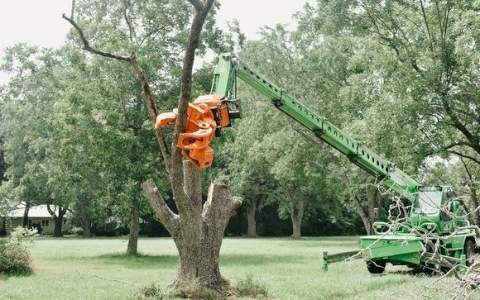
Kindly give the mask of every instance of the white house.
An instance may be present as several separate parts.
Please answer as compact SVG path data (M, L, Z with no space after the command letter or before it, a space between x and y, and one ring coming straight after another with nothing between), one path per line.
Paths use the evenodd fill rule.
M30 207L28 214L28 226L30 227L39 228L42 234L53 234L55 224L54 219L48 211L47 205L38 205ZM0 216L0 232L9 232L13 228L15 228L19 226L23 226L23 219L25 208L25 204L19 204L16 209L12 210L5 216ZM67 221L70 215L66 214L63 219L62 231L65 232L69 231L71 225ZM51 206L52 210L54 210L56 215L58 215L58 207Z

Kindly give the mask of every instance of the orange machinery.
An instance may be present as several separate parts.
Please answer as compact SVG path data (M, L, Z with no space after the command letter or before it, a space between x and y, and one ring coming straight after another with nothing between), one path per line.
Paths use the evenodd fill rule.
M193 162L196 167L201 168L206 168L212 165L214 152L210 145L210 143L215 136L219 136L224 128L230 126L232 119L239 117L239 112L230 105L231 101L227 100L224 96L213 94L205 95L199 97L189 104L187 111L187 122L185 132L180 134L176 144L178 148L182 149L186 157ZM174 108L173 112L162 113L157 116L156 121L155 128L162 128L166 126L174 124L178 115L178 110Z

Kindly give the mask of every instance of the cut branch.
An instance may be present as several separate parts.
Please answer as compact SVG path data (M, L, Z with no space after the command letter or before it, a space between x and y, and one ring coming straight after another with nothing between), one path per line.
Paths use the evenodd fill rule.
M225 185L216 183L212 183L209 188L207 200L203 206L203 219L209 224L217 224L220 226L226 226L228 222L235 212L237 208L241 206L242 202L242 197L231 196L229 188Z

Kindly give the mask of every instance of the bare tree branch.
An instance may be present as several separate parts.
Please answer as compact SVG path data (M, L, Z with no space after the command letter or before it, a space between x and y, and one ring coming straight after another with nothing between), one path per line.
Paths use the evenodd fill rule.
M475 150L476 152L480 154L480 142L478 136L474 135L466 126L464 123L462 123L451 107L450 104L446 98L446 95L441 95L442 97L442 104L445 110L445 111L450 118L453 123L453 126L459 130L467 139L471 148Z
M51 216L55 219L57 219L57 216L54 210L51 209L50 204L47 204L47 210Z
M84 46L84 50L88 51L95 54L105 57L123 61L130 62L131 61L131 57L117 55L110 53L98 50L91 47L82 30L76 22L72 19L63 14L62 17L70 23L77 31L78 32Z
M83 43L85 50L97 55L121 61L128 62L133 68L142 85L143 95L145 105L148 111L150 119L154 124L158 113L156 107L154 97L150 87L149 81L143 70L138 63L135 53L128 57L114 54L98 50L91 47L82 30L76 22L72 19L63 14L63 18L69 22L78 32ZM170 153L165 141L162 131L159 129L154 130L162 155L167 171L167 173L171 173ZM125 11L125 17L128 18ZM133 26L130 23L129 26ZM133 27L130 29L133 30Z
M155 123L157 114L158 114L153 94L150 87L149 81L143 70L139 65L135 55L132 55L131 59L129 62L133 68L139 79L142 84L144 102L149 114L149 117L153 124ZM171 171L171 158L170 153L161 129L154 129L155 134L162 154L167 171L170 175Z
M185 131L186 125L188 105L191 97L192 79L193 65L195 57L195 52L198 47L203 26L207 16L215 0L208 0L203 5L198 1L189 1L195 8L196 12L191 25L190 32L183 62L181 81L181 90L178 105L178 116L176 120L174 131L174 138L171 147L171 176L173 192L177 203L184 201L188 202L188 198L185 193L182 186L184 181L183 169L183 165L182 161L183 157L181 150L176 145L179 135ZM199 172L197 169L191 172Z
M447 151L452 154L454 154L462 158L466 158L471 160L477 163L478 164L480 164L480 160L475 158L475 157L469 155L463 154L457 151L451 150Z
M72 4L71 8L70 19L73 20L74 20L74 13L76 4L76 0L72 0Z
M169 232L171 236L176 236L179 226L180 217L171 210L168 206L159 192L157 187L153 180L149 179L142 184L142 187L147 198L150 204L154 211L156 216L166 228Z
M457 146L469 146L471 145L465 142L455 142L453 143L452 143L448 145L442 147L443 150L448 150Z
M200 12L204 10L204 4L199 0L188 0L194 7L197 12Z
M131 4L130 0L125 0L123 1L124 5L124 18L127 24L129 31L129 37L131 42L134 42L136 35L135 29L129 16L128 15L128 10L131 6Z
M423 18L426 28L430 43L430 50L432 53L433 54L434 52L433 42L434 43L433 37L431 33L425 10L424 4L422 0L419 0L420 2L421 9Z

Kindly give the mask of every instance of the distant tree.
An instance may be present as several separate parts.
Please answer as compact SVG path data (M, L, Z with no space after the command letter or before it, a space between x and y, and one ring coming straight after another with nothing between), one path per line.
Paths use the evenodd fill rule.
M51 191L48 185L47 166L48 152L55 147L49 134L50 123L44 121L47 115L51 115L52 109L51 105L58 94L55 90L48 90L47 86L52 83L53 68L58 64L55 52L46 49L42 50L21 44L6 50L4 62L1 67L3 71L11 72L12 78L3 91L4 95L1 107L2 127L0 131L0 135L3 142L3 153L8 167L4 175L9 183L4 187L10 190L11 201L18 203L23 202L25 206L23 222L24 227L28 227L28 215L30 207L36 204L42 204L49 199Z
M0 139L0 184L5 179L4 175L6 171L7 167L4 156L3 145L3 143Z
M396 81L396 93L403 95L405 110L409 112L406 120L415 125L419 137L422 142L415 145L414 149L423 155L440 154L456 155L480 164L480 136L478 118L479 93L474 82L478 82L478 34L480 29L478 25L478 4L474 1L417 1L413 2L397 1L345 1L318 1L317 8L310 7L304 14L313 17L313 22L303 22L304 26L315 24L309 28L323 27L329 32L338 35L351 34L358 38L364 38L389 51L381 55L371 56L373 64L392 56L391 62L397 67L384 74ZM381 69L388 70L384 65Z
M267 161L261 153L263 138L274 129L270 124L275 113L268 108L268 103L264 103L257 101L255 91L249 91L242 88L242 119L235 121L234 126L227 132L227 136L218 147L219 153L216 159L215 168L217 168L221 176L225 176L231 183L232 190L237 194L242 196L244 199L243 203L246 208L247 226L247 236L252 237L257 237L257 215L265 205L269 204L272 199L271 194L274 188L275 182L269 171L271 166L271 162Z

